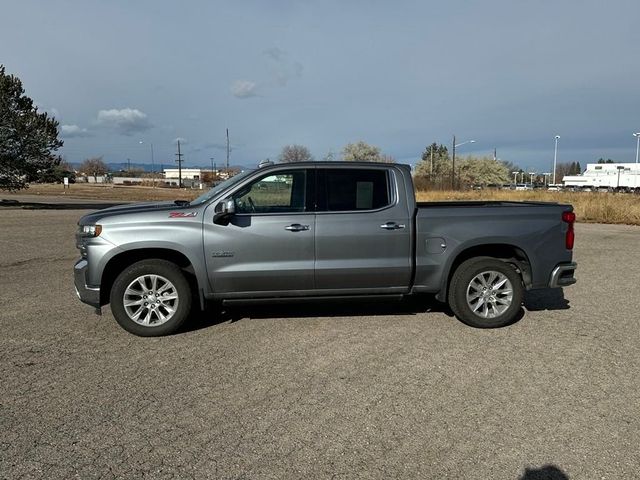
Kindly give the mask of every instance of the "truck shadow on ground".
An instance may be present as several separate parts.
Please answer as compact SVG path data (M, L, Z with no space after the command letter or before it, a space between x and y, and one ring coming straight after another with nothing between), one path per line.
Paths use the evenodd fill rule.
M436 300L433 295L418 295L401 299L362 299L295 301L288 303L273 303L225 306L218 304L210 305L205 311L194 313L184 327L182 332L193 331L227 322L233 323L246 319L306 318L327 317L364 317L387 316L413 316L426 313L442 313L454 319L454 315L449 306ZM563 289L544 289L525 293L523 305L515 319L510 325L517 323L525 316L525 311L561 310L570 308L569 303L564 297Z
M405 299L392 299L384 301L377 299L362 299L295 301L288 303L272 303L223 305L219 304L209 305L205 311L194 312L184 326L183 332L197 330L228 322L233 323L247 319L276 319L330 317L368 317L392 315L403 315L410 316L428 312L439 312L454 317L448 306L437 301L432 297L421 297L420 301L417 296Z
M546 465L540 468L525 468L524 474L518 480L569 480L569 476L559 468L554 465Z
M571 308L568 301L564 295L564 289L560 288L546 288L548 289L533 290L525 292L524 307L529 311L554 310L565 310Z

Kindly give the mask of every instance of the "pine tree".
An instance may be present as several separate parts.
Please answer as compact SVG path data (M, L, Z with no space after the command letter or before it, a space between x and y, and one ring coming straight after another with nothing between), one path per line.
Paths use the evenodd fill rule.
M575 175L576 173L576 161L572 162L571 163L569 170L569 175Z
M0 64L0 189L13 190L27 188L29 179L37 177L40 172L48 171L60 163L60 157L53 153L63 145L62 141L58 139L58 122L46 113L39 113L32 99L24 95L25 91L19 78L13 75L6 75L4 66Z

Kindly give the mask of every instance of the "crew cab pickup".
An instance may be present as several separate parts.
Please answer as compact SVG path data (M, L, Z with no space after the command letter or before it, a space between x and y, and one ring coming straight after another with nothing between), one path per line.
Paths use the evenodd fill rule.
M99 309L109 302L116 321L129 332L142 336L166 335L176 331L188 317L193 305L203 309L207 302L286 301L314 298L329 301L344 297L384 296L390 298L422 293L433 293L438 301L448 303L458 319L471 326L483 328L500 327L513 322L520 310L525 290L567 286L575 283L572 255L575 217L572 206L554 203L476 201L417 203L409 165L348 162L312 162L271 165L237 174L191 202L172 202L119 206L93 212L80 218L76 240L81 256L74 268L76 291L81 301Z

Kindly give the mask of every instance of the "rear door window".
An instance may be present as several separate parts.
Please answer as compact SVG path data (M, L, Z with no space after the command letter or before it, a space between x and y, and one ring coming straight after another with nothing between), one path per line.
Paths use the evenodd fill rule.
M391 199L388 175L388 171L384 169L340 168L342 169L318 169L318 176L319 186L318 211L355 211L380 209L391 204Z

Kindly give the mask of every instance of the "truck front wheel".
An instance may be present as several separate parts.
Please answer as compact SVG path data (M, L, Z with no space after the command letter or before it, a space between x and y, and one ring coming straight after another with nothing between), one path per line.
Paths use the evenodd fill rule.
M126 268L116 279L112 287L110 296L111 310L117 322L126 330L138 336L160 336L174 333L183 323L189 315L191 308L191 291L189 283L178 266L168 261L157 259L150 259L137 262Z
M457 318L466 324L478 328L496 328L511 324L519 313L523 299L524 291L520 275L511 265L497 259L486 257L469 259L459 265L454 274L450 283L448 299L450 306Z

